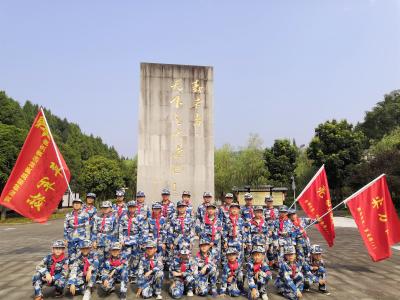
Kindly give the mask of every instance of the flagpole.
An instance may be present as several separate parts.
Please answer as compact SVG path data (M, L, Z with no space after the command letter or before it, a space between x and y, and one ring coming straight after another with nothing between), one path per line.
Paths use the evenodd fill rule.
M304 230L310 227L316 223L317 223L319 219L321 219L334 210L338 207L346 203L352 199L350 198L352 198L360 193L370 186L382 177L386 175L385 174L381 174L381 175L354 193L341 202L333 208L318 218L310 224L304 228Z
M312 178L306 186L299 195L294 201L289 208L289 209L294 205L295 205L296 202L297 204L298 199L302 198L301 197L304 193L309 187L317 176L318 176L324 167L324 163Z
M48 123L43 109L41 106L40 109L44 118L46 124L51 140L53 146L56 153L57 158L63 174L65 180L68 187L69 192L72 197L73 194L67 178L63 165L61 161L60 155L59 155L57 147L56 147L54 139L52 134Z

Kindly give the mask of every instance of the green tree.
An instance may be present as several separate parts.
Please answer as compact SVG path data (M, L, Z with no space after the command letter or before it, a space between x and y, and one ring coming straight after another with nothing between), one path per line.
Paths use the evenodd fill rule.
M214 166L215 172L214 177L216 198L221 200L227 192L232 192L232 187L236 184L234 183L235 165L235 161L237 156L233 149L229 144L224 144L221 149L216 149L214 155Z
M122 174L125 185L127 189L126 193L126 197L133 199L136 193L137 177L137 156L134 157L136 158L130 159L123 159L121 164Z
M79 179L82 190L82 194L89 191L94 192L99 195L99 199L105 199L109 197L113 197L116 189L123 187L124 183L121 171L120 166L117 161L106 158L102 156L97 155L90 158L83 163L83 167L81 175Z
M296 162L298 151L297 147L293 144L287 139L277 139L271 148L265 148L264 155L265 165L271 174L269 180L270 178L270 183L277 184L285 186L289 186L291 183L291 177L295 175Z
M392 131L396 127L400 126L400 90L395 90L389 94L384 96L384 100L380 102L370 111L366 112L364 122L358 124L356 128L362 131L371 144L374 141L380 140L384 135Z
M362 132L354 130L353 125L344 120L339 122L332 120L319 125L315 130L315 135L311 142L307 151L308 158L313 159L313 165L318 168L325 163L326 170L330 185L334 193L334 200L343 197L342 190L344 183L351 173L352 167L360 162L362 151L362 145L364 140L364 136Z

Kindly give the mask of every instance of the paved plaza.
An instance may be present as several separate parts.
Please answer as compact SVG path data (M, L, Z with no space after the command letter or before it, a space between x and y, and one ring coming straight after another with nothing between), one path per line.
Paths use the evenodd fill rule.
M350 218L335 218L336 228L336 242L333 248L327 250L326 245L318 231L313 228L308 232L313 243L321 243L326 250L325 259L327 267L330 295L323 295L314 290L304 294L304 299L342 299L346 300L355 299L359 300L368 299L400 299L400 251L394 248L392 258L378 263L372 262L364 246L357 229ZM33 291L31 283L31 279L35 266L50 249L51 240L62 238L63 226L63 220L54 220L46 224L0 225L0 299L14 300L33 299ZM271 282L269 288L269 299L285 299L278 295ZM106 298L99 296L95 290L92 299L118 299L117 294L112 294ZM129 286L128 299L134 299L136 287ZM167 286L164 286L164 299L171 299L167 292ZM52 299L52 290L47 288L48 299ZM64 299L72 299L67 294ZM74 299L82 299L81 295Z

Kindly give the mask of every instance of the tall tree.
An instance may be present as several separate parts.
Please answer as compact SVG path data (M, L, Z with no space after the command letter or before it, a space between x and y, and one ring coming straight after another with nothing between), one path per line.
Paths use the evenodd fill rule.
M313 160L313 165L316 167L320 167L323 163L325 165L331 188L334 190L334 200L339 197L342 198L342 188L346 179L350 174L352 167L361 161L362 147L364 136L362 132L354 130L353 125L344 120L338 122L335 120L331 120L319 125L315 130L315 135L311 142L307 151L308 157Z
M234 179L235 169L235 161L237 157L233 149L229 144L224 144L221 149L216 149L214 154L215 184L215 193L217 199L223 199L225 194L232 191L232 188L235 184Z

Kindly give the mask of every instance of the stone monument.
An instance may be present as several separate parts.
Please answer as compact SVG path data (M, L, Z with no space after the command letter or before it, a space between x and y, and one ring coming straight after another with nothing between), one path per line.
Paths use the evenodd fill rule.
M181 198L182 191L187 190L192 193L192 202L195 207L201 203L204 190L214 193L214 151L213 122L213 68L206 66L172 65L167 64L141 63L141 85L139 105L139 126L138 159L137 189L146 192L146 202L150 203L161 200L161 190L168 187L171 192L171 199L175 202Z

